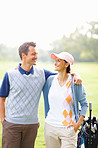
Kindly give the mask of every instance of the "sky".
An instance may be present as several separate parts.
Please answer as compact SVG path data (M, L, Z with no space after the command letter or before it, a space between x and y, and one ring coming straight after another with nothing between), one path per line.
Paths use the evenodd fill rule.
M7 45L8 46L19 46L23 43L27 41L31 41L36 42L37 46L37 48L46 49L44 50L51 49L50 43L51 43L56 40L62 38L63 34L67 36L71 34L70 33L74 32L75 28L86 24L86 22L94 21L98 21L98 0L0 0L0 44L2 43Z

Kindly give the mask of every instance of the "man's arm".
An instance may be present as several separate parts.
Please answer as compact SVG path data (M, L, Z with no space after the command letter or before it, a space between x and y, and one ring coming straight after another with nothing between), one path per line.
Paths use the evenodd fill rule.
M52 72L48 70L44 69L45 76L45 80L49 79L47 78L50 77L52 75L56 75L57 73Z
M6 98L4 98L0 97L0 120L2 124L5 118L5 102Z
M6 96L7 98L9 93L10 87L8 75L8 73L6 72L3 79L0 89L0 120L2 124L5 118L5 104Z
M78 85L82 84L82 80L79 74L80 73L72 72L71 73L72 77L73 75L73 84L77 84ZM47 80L49 76L58 74L56 73L54 73L48 70L44 69L45 77L46 81Z
M3 79L0 89L0 97L4 98L8 97L9 92L10 88L9 77L8 78L8 73L6 72Z

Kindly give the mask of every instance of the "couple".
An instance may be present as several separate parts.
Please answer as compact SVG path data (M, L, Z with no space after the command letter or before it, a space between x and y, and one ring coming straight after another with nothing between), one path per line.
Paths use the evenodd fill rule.
M33 42L26 42L19 47L19 53L22 63L20 64L18 69L9 70L9 71L5 73L0 90L0 117L3 128L2 137L2 148L33 148L37 134L38 129L39 125L38 114L38 106L41 93L42 89L44 94L45 104L45 115L47 116L45 122L45 134L46 148L51 148L56 146L61 147L64 143L67 137L63 135L61 137L57 134L60 132L55 133L56 137L55 136L50 138L51 136L47 130L51 130L54 134L54 130L58 129L60 131L61 129L66 130L67 134L72 132L73 129L73 138L71 148L75 143L76 135L75 133L79 127L86 113L87 108L87 104L84 90L82 85L72 85L77 79L77 84L81 82L79 80L77 75L75 75L73 81L70 72L70 66L73 62L73 57L69 54L64 52L58 55L54 54L50 55L52 59L56 60L55 66L55 70L59 73L53 73L47 70L38 68L36 66L37 54L38 54L35 48L36 44ZM78 120L78 103L79 101L82 107L80 118ZM6 117L5 114L5 101L8 96L6 107ZM49 105L48 102L48 91L49 93ZM50 76L55 74L54 78ZM76 100L78 96L78 102ZM68 99L67 103L66 101L67 97ZM52 146L48 145L52 143ZM52 103L52 98L54 99ZM70 109L70 114L68 113ZM65 131L61 131L64 132L66 136ZM55 137L57 139L53 140ZM65 114L69 114L68 116ZM52 142L51 140L52 138L53 142ZM49 89L50 86L50 91ZM70 120L69 118L70 115ZM52 129L53 126L53 131Z

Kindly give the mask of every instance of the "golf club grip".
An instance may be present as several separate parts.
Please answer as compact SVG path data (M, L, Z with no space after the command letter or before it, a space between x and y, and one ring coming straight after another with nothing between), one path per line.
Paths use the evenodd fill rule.
M89 106L89 110L92 111L92 103L90 101Z

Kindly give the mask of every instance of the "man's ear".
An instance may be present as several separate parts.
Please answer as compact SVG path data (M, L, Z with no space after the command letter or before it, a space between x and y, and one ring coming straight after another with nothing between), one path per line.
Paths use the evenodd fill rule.
M22 53L22 58L23 60L26 56L26 54Z

